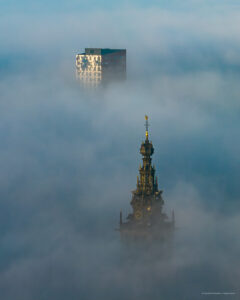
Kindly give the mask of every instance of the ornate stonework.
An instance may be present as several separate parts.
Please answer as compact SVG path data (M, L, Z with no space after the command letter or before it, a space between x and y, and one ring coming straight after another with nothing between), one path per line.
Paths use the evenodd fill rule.
M146 123L146 134L145 142L141 143L140 151L143 163L139 168L139 176L137 176L137 182L136 189L132 193L132 197L131 204L133 212L127 216L127 222L122 222L122 213L120 213L120 232L126 235L145 236L151 234L161 233L174 229L174 212L171 221L169 221L167 215L162 212L162 209L164 202L162 198L162 191L158 189L157 177L155 175L155 167L153 166L151 157L154 152L153 146L148 137L148 117L145 115Z

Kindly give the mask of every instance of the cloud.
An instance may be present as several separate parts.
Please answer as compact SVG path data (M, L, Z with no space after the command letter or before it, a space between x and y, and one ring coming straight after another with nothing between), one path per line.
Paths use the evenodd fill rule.
M155 9L142 9L138 7L109 12L103 10L81 14L69 14L45 16L11 15L1 19L1 28L6 28L3 47L1 51L2 61L9 60L1 72L0 135L1 139L0 152L0 225L1 241L0 288L3 299L120 299L176 299L180 297L188 299L201 299L202 291L225 292L238 290L239 265L238 260L239 246L238 237L239 219L238 120L239 100L238 68L239 38L236 30L238 23L238 14L228 9L225 16L219 13L193 14ZM130 192L136 184L137 169L140 162L139 146L144 136L144 116L146 112L150 118L150 137L155 148L154 160L159 178L160 188L164 190L165 210L169 215L171 209L175 209L177 228L172 246L165 256L157 244L147 251L136 248L128 248L121 244L117 230L119 211L123 208L124 218L130 210ZM74 55L84 47L96 46L126 47L128 51L128 81L123 84L113 84L104 90L89 94L81 90L74 78Z

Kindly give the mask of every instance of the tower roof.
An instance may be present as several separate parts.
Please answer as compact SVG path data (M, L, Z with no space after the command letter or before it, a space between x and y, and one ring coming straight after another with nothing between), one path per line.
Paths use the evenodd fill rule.
M154 153L154 149L152 143L153 142L149 142L149 126L148 117L149 116L145 115L145 122L146 120L145 125L146 129L145 134L145 142L143 142L140 149L140 153L145 157L149 157Z
M105 55L114 53L121 52L126 55L126 49L118 49L102 48L85 48L85 52L80 54L85 55Z
M152 164L152 159L151 157L154 151L153 145L149 140L149 128L148 117L146 114L145 119L145 125L146 129L145 136L145 140L141 145L140 152L142 155L142 164L139 168L139 176L137 176L137 180L136 189L132 193L132 199L131 201L132 211L127 218L128 222L122 222L122 215L120 211L120 230L122 234L126 234L125 237L134 237L134 239L139 237L144 239L149 236L154 238L161 237L166 237L165 232L171 232L174 228L174 214L171 221L168 221L166 214L162 212L164 201L162 198L162 191L158 189L158 181L155 175L155 168ZM157 230L153 229L157 227Z

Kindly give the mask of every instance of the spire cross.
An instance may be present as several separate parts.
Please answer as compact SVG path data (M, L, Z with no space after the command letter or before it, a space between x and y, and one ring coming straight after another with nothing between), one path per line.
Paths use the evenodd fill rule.
M146 139L148 139L148 130L149 128L148 117L146 114L145 117L146 122L145 123L146 131L145 136L146 134Z

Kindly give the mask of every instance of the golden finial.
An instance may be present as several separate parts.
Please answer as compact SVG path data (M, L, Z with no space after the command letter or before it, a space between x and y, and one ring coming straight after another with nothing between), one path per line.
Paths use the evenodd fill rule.
M148 121L148 117L146 114L145 117L146 123L145 121L146 132L145 133L147 141L148 139L148 129L149 125Z

